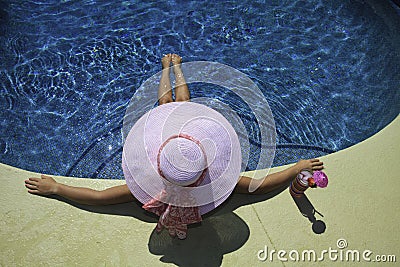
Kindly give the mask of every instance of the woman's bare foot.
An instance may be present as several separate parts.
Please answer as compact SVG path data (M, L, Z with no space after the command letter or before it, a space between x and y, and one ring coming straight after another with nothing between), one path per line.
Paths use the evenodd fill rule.
M165 55L164 55L162 59L161 60L162 65L162 69L168 69L170 66L172 58L172 54L170 53Z
M176 54L172 54L172 56L171 60L173 65L173 69L176 76L178 74L177 71L181 71L181 67L182 59L180 56Z

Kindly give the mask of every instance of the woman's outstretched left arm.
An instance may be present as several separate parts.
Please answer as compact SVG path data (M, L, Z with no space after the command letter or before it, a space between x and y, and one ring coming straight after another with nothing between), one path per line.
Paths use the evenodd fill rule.
M322 170L324 167L323 162L319 161L319 159L310 159L308 160L301 160L294 165L282 171L268 175L269 176L265 177L260 186L253 192L249 192L249 188L252 178L244 176L241 176L236 186L235 191L236 193L251 194L264 194L285 186L288 186L293 179L303 170L306 169L314 171L318 170Z

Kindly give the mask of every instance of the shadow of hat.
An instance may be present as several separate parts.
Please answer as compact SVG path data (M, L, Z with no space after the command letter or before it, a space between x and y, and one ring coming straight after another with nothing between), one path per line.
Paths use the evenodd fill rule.
M198 224L189 226L190 233L185 240L180 240L169 236L168 231L163 231L159 234L154 231L151 234L148 246L150 252L156 255L163 255L159 261L173 263L179 266L219 266L221 265L224 254L229 253L238 249L248 240L250 231L247 225L240 217L231 212L216 216L208 217Z

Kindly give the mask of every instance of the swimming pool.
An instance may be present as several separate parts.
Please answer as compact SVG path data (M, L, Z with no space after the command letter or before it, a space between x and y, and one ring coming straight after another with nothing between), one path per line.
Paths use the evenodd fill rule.
M122 145L121 130L124 113L130 99L144 81L160 70L160 58L164 53L175 52L181 54L185 62L202 60L222 63L242 71L258 85L268 102L274 116L277 134L275 165L294 162L301 158L316 157L348 147L361 141L379 131L399 114L400 106L400 50L399 12L389 1L199 1L158 1L154 4L134 1L88 1L1 1L0 38L0 103L1 107L0 162L38 172L72 176L122 179L121 161ZM208 85L192 85L192 97L213 97L224 102L227 95ZM250 142L257 144L256 138Z

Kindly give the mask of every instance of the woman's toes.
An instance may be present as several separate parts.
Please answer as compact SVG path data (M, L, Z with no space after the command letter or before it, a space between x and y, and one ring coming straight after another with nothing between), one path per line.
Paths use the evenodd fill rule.
M172 61L174 65L179 64L182 62L182 58L178 55L177 54L173 54L172 57Z

